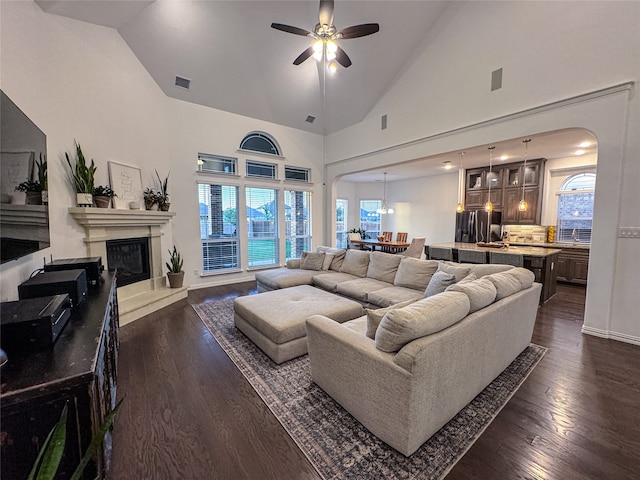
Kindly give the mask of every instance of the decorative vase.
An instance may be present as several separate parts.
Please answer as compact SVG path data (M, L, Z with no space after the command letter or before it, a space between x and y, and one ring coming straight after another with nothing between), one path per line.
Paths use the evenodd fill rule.
M94 196L93 199L97 208L109 208L110 206L111 201L111 197L105 196Z
M40 192L27 191L26 194L26 199L25 203L28 205L41 205L42 203L42 193Z
M145 209L148 210L153 211L158 210L158 205L155 203L145 200Z
M170 288L181 288L183 284L184 276L184 271L181 271L177 273L168 272L167 275L169 282Z
M161 205L160 208L161 211L169 211L170 205L170 203L165 203Z
M48 205L48 190L43 190L41 193L41 200L43 205Z
M93 204L93 198L92 194L88 193L77 193L77 195L76 195L78 207L91 207Z

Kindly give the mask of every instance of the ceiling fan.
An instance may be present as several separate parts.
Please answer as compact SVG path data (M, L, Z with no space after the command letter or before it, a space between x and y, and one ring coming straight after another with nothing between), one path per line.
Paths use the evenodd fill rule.
M328 68L334 72L337 67L332 63L334 59L345 68L349 67L352 63L349 57L336 41L340 39L349 39L367 36L379 31L379 23L370 23L352 26L338 31L333 23L334 0L320 0L319 11L319 22L311 32L297 27L272 22L271 27L278 30L315 39L314 43L300 54L294 61L293 65L299 65L313 55L318 60L325 59L330 62Z

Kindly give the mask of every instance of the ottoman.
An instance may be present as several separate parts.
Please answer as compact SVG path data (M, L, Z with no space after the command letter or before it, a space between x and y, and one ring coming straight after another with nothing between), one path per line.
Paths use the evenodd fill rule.
M305 318L317 314L323 315L341 323L361 316L365 313L360 303L319 289L307 284L289 288L261 293L254 295L239 297L234 300L234 325L241 331L277 364L308 353L306 335Z

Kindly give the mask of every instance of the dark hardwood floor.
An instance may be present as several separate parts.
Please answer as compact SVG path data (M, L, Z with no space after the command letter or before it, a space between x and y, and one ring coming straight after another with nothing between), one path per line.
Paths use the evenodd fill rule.
M122 327L118 383L119 396L126 395L113 434L112 479L319 479L318 474L201 322L189 305L255 293L255 282L239 284L191 291L187 299ZM585 295L585 287L560 284L556 295L539 309L533 341L550 350L516 394L473 446L448 475L446 479L639 479L640 472L640 347L581 334Z

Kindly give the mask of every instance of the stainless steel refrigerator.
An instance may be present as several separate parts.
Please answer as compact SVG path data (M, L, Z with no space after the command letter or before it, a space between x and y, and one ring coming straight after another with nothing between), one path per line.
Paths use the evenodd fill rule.
M468 243L501 241L501 212L495 211L490 213L480 209L478 210L466 210L460 213L456 213L456 222L455 241L458 242Z

